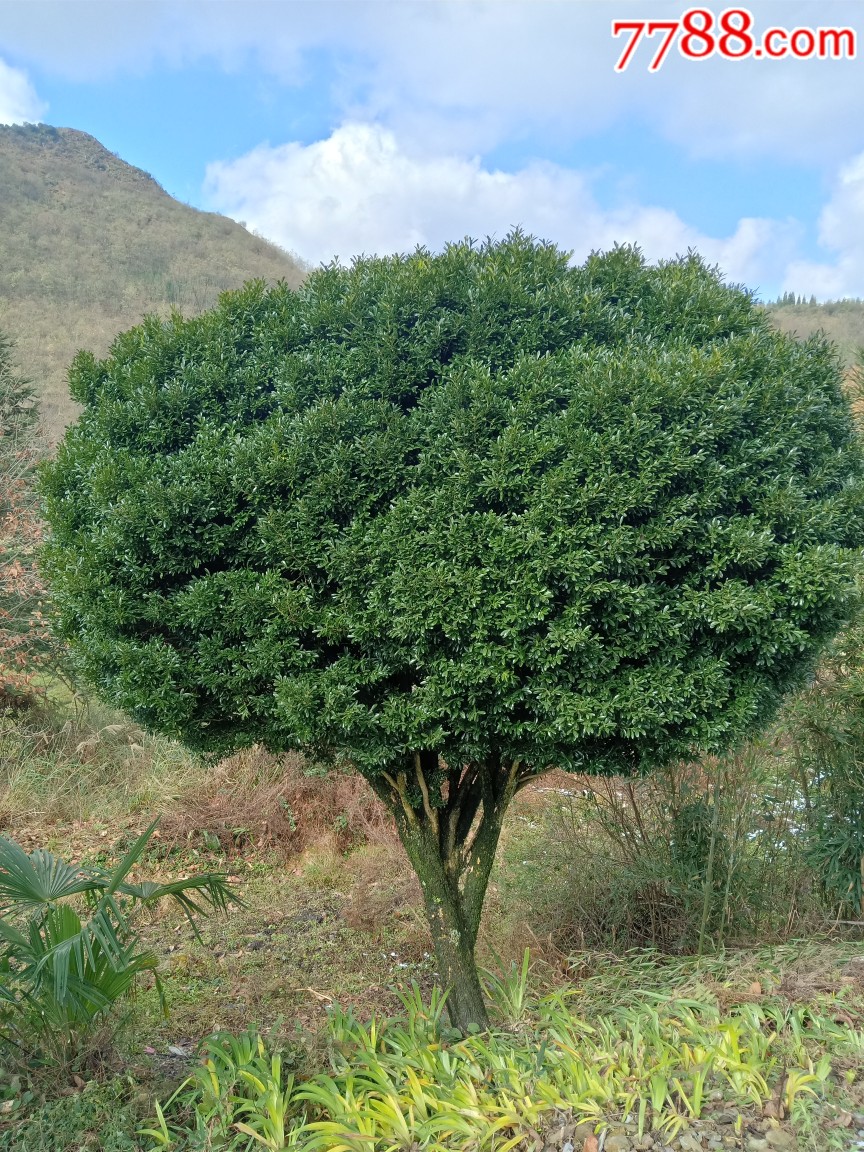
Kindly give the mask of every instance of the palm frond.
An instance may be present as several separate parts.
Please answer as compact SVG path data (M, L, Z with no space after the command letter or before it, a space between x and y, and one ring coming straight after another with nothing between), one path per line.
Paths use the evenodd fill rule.
M121 886L126 876L134 865L139 862L153 833L159 822L158 816L150 825L136 840L121 861L111 872L108 877L109 881L106 892L111 895Z
M46 850L39 849L28 855L17 843L0 835L0 916L13 906L18 910L29 908L37 908L92 888L93 878L80 868L66 863Z
M12 841L0 836L0 996L10 1038L13 1031L25 1046L37 1045L45 1058L65 1061L96 1021L132 990L141 972L153 971L164 1012L164 993L158 979L156 954L140 950L131 918L135 908L169 899L178 904L198 935L194 917L240 902L223 874L212 873L164 884L128 881L130 870L141 859L157 823L153 822L112 870L68 864L43 849L29 854ZM80 903L64 901L64 897L84 896L86 909Z
M120 884L118 892L132 897L146 906L153 905L167 898L178 904L186 916L196 937L201 939L194 916L206 916L211 911L226 911L229 904L242 905L242 899L232 889L225 873L209 873L161 884L147 881L134 884ZM192 891L201 897L197 900L191 895Z

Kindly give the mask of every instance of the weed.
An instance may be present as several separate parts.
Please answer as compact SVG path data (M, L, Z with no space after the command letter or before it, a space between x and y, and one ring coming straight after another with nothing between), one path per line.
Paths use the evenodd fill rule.
M39 1109L30 1111L21 1118L6 1117L0 1127L0 1152L126 1152L140 1152L141 1145L135 1137L136 1128L143 1122L142 1109L150 1107L132 1092L127 1080L115 1079L103 1084L93 1081L82 1091L44 1102Z
M493 985L509 1010L519 1010L523 1028L462 1037L443 1024L444 997L438 992L427 1002L416 985L401 996L404 1013L393 1019L361 1022L353 1012L333 1005L327 1014L327 1067L298 1078L285 1076L280 1052L270 1051L256 1034L215 1038L204 1046L203 1062L161 1110L148 1132L156 1149L197 1147L202 1130L220 1135L225 1147L249 1149L252 1141L269 1148L348 1149L362 1144L383 1149L422 1147L435 1151L459 1147L510 1149L541 1130L551 1117L565 1115L600 1126L636 1114L640 1136L651 1129L669 1139L704 1116L710 1102L724 1101L746 1117L779 1099L779 1117L791 1115L804 1125L829 1089L833 1052L848 1042L847 1030L819 1011L790 1007L771 1001L725 1011L711 994L659 996L587 1017L572 1012L580 991L572 985L541 996L527 993L528 956ZM810 1053L819 1044L823 1053L815 1060Z

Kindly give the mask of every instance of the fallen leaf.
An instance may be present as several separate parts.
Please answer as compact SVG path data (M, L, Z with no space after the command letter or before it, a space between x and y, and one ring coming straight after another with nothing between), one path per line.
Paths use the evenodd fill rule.
M596 1135L592 1135L586 1136L583 1146L582 1152L599 1152L599 1144Z

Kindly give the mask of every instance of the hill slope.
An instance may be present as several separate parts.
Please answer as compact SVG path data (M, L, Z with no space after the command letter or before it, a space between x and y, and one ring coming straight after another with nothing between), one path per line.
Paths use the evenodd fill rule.
M30 125L0 127L0 328L16 342L15 357L23 372L32 378L42 398L43 418L49 438L55 441L76 413L66 387L66 370L76 350L83 347L105 355L114 335L138 322L147 311L165 313L174 306L189 314L211 307L220 292L256 277L298 285L306 270L288 254L225 217L201 212L171 198L148 174L123 162L89 135L73 129ZM768 305L768 311L778 327L803 337L821 328L838 343L848 366L864 339L864 303L845 301L826 305Z
M864 346L864 302L857 300L842 300L821 304L785 304L768 306L768 311L773 323L783 331L805 338L815 332L821 330L838 345L847 367L855 362L858 349Z
M66 368L77 349L85 347L104 355L116 333L137 323L146 312L166 312L174 305L188 315L213 305L219 293L254 277L299 284L305 269L285 252L224 217L201 212L172 199L149 175L123 162L89 135L72 129L29 125L0 128L0 328L16 342L15 359L39 389L47 435L55 441L76 412L66 386Z

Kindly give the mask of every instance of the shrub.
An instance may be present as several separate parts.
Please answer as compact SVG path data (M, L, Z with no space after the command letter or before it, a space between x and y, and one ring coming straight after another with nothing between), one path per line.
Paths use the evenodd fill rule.
M158 983L156 954L141 950L133 924L136 911L170 899L185 912L194 928L193 916L212 908L224 909L233 896L223 875L209 874L163 884L129 881L129 872L139 862L156 824L143 833L113 870L66 863L44 849L27 854L13 841L0 836L0 1044L22 1059L72 1068L85 1058L95 1029L106 1022L114 1006L132 991L141 972L152 972Z
M805 833L809 860L818 878L825 899L833 915L864 921L864 615L860 617L832 644L813 682L788 710L792 750L797 762L804 794L800 822Z
M622 951L650 946L674 953L694 952L710 944L784 938L823 921L816 890L818 879L809 868L802 839L802 787L787 757L779 755L773 741L765 741L719 761L673 765L642 780L554 777L542 805L530 804L521 812L507 853L521 865L504 870L496 879L509 932L519 936L524 924L565 953L583 948Z
M138 723L213 753L255 744L345 757L363 774L391 813L421 883L451 1014L463 1027L487 1020L473 954L487 882L506 810L519 790L553 765L585 774L637 776L674 761L722 751L767 723L787 691L805 681L822 646L850 614L858 549L864 538L864 468L835 352L821 337L802 343L774 331L747 291L727 285L695 255L650 267L636 250L621 248L571 268L566 253L516 233L503 240L319 269L295 292L254 283L195 320L153 318L118 338L107 361L79 354L69 380L83 411L44 476L51 536L46 559L63 626L87 680Z

